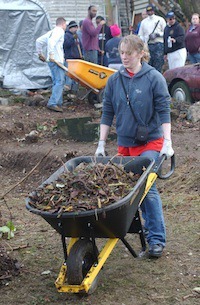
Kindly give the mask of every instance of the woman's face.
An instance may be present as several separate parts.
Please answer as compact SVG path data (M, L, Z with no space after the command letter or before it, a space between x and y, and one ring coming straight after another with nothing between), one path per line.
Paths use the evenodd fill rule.
M139 52L135 50L131 51L128 45L122 42L120 48L120 54L122 62L122 63L126 69L132 69L136 67L141 63L141 59L143 54L141 51L139 54Z

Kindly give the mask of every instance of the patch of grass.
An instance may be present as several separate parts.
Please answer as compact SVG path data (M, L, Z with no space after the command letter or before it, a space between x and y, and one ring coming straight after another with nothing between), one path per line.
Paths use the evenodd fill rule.
M5 97L3 98L8 97L14 95L8 90L4 89L0 89L0 97Z
M13 96L12 98L12 102L17 104L18 103L24 103L26 100L26 98L22 96Z

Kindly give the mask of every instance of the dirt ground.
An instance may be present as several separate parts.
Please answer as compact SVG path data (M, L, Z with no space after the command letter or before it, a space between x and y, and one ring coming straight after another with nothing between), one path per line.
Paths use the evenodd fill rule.
M199 276L199 163L199 123L193 124L185 119L183 112L174 115L172 124L173 144L176 155L176 171L169 180L157 180L162 199L167 229L167 244L163 256L157 260L133 258L121 242L119 241L106 262L102 271L100 281L97 290L91 295L83 297L75 294L59 293L55 288L54 284L64 259L60 235L45 221L39 216L32 214L25 208L25 197L67 160L76 156L93 155L98 142L77 142L63 137L56 129L57 119L92 115L98 122L100 115L100 111L89 105L87 101L69 101L65 104L63 113L57 113L51 112L41 105L29 106L19 100L11 106L0 106L0 165L1 195L5 199L0 201L1 206L2 222L0 226L11 219L16 228L15 236L12 240L0 239L0 259L4 257L3 265L0 264L0 305L51 305L55 304L64 305L85 304L102 305L152 305L156 304L179 305L199 305L199 294L196 288L200 287ZM137 252L140 248L138 235L128 234L127 239ZM116 141L108 141L107 150L109 155L116 155ZM45 158L31 175L21 184L16 186L44 156ZM33 130L37 130L36 138L30 138L26 136ZM97 241L100 248L104 245L105 240L101 239ZM3 270L7 263L11 270ZM3 90L0 95L5 97ZM13 190L9 191L14 186Z

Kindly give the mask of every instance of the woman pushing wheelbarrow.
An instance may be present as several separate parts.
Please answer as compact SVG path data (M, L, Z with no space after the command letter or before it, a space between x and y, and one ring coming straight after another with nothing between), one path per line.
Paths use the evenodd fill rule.
M145 229L149 247L148 252L150 257L158 258L162 255L166 241L164 220L161 200L155 185L155 181L157 177L165 179L171 176L174 170L174 153L171 142L170 105L170 98L165 81L161 74L145 62L148 57L143 43L139 37L132 35L123 38L119 47L123 65L120 70L111 76L106 84L100 128L100 139L95 156L84 156L75 158L68 161L52 175L34 192L27 199L27 209L34 213L43 217L61 236L64 255L64 260L55 284L59 292L80 293L90 294L96 289L100 272L104 264L117 243L120 239L134 257L138 256L130 244L125 238L127 233L138 233L143 251L138 255L143 255L146 250L146 242L144 236ZM115 115L118 144L118 156L113 157L105 156L105 143ZM171 170L164 176L161 172L161 166L165 159L171 157ZM99 238L109 239L99 252L96 241ZM141 208L144 221L143 229L139 209ZM109 186L112 190L111 195L105 197ZM130 173L131 182L127 184L126 179ZM133 177L137 177L137 182L133 185ZM67 246L66 237L71 237ZM124 192L128 185L128 194ZM90 175L86 170L90 169ZM113 181L107 180L113 177ZM119 193L122 189L123 194Z
M166 155L167 159L174 155L171 138L170 107L170 96L168 91L166 82L162 75L147 63L148 59L148 53L142 40L138 36L130 35L123 38L119 45L120 54L123 65L120 70L111 76L108 81L105 90L101 122L100 127L100 140L95 155L98 156L105 156L105 147L109 129L112 124L114 116L116 116L116 127L118 147L118 154L124 156L141 156L156 160L161 155ZM149 256L158 258L162 255L166 242L166 234L161 199L154 183L142 203L141 208L144 221L144 228L149 246Z

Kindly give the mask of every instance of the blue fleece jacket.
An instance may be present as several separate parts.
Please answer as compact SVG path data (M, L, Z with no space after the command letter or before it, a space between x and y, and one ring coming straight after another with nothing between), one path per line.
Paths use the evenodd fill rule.
M135 140L136 132L138 124L147 126L149 134L148 141L151 141L163 137L162 124L170 122L170 97L165 79L160 72L146 63L143 63L140 71L131 78L126 70L122 65L119 71L110 76L106 85L103 102L103 107L101 123L106 125L111 126L115 115L116 117L116 128L118 143L119 146L130 147L138 146ZM131 104L137 119L133 115L130 108L119 77L119 73L121 73L125 88L131 102Z

